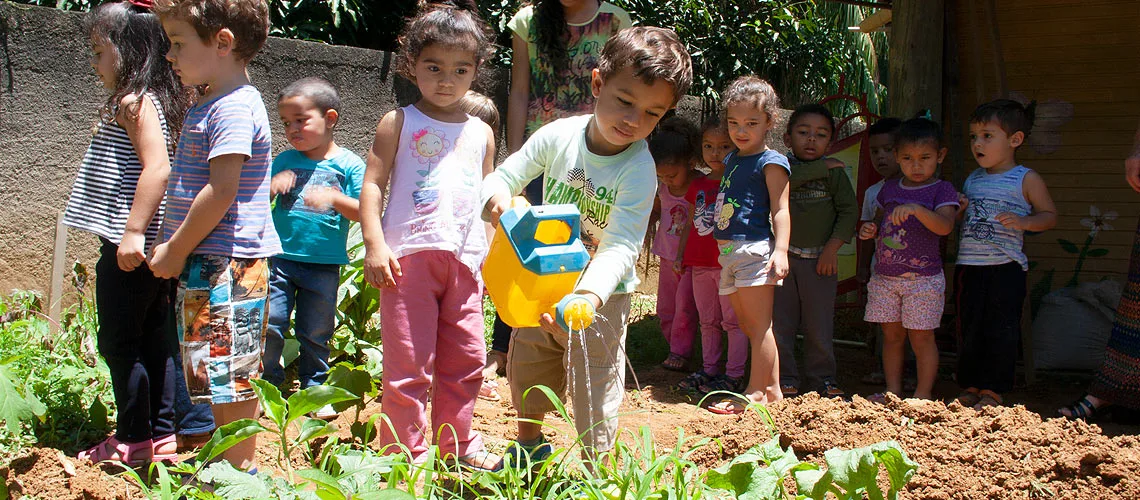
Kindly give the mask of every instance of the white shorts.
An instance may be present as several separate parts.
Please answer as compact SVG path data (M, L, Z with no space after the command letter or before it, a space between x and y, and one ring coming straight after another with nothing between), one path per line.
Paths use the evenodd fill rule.
M773 250L770 240L758 241L736 241L718 242L720 253L718 260L721 266L721 278L719 290L719 295L730 295L736 292L738 288L768 285L780 285L783 280L777 280L769 272L767 268Z

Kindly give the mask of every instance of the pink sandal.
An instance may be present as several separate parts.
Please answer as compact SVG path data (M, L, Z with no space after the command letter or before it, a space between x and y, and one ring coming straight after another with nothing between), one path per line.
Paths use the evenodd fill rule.
M126 443L118 441L115 437L111 436L95 446L78 454L76 458L89 460L94 463L106 461L117 461L122 462L129 466L133 467L145 464L152 460L153 454L153 442L149 439L135 443Z
M152 441L152 454L151 461L156 462L172 462L177 461L178 457L177 450L177 436L174 434L170 434L161 438ZM174 451L170 453L159 453L158 450L167 446Z

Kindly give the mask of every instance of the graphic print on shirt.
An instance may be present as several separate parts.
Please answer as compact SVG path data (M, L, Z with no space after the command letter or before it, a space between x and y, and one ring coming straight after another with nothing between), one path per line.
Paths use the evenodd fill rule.
M278 196L277 205L287 211L296 211L337 216L336 211L330 206L322 208L309 206L304 203L305 197L316 190L325 189L332 189L343 193L342 187L345 182L345 177L342 173L323 170L294 169L295 181L293 188L288 192Z
M679 204L674 206L670 211L670 221L669 226L667 229L667 234L679 236L687 221L687 211L683 205Z
M880 244L877 249L876 256L879 263L883 265L894 265L917 270L924 269L934 264L928 256L908 256L908 252L903 252L910 246L905 240L908 231L901 225L896 225L892 223L889 216L884 217Z
M965 226L969 230L964 232L963 237L970 237L982 241L991 240L994 235L994 226L990 219L991 215L995 215L999 213L997 205L1001 203L1000 200L992 200L981 198L978 198L969 200L967 220Z
M599 12L593 22L583 26L567 26L566 32L569 36L566 42L567 51L566 58L567 67L557 72L551 61L540 53L530 54L531 78L528 100L527 133L532 133L545 124L560 118L589 112L594 99L590 91L590 82L593 69L597 67L598 59L606 40L617 31L618 21L612 13ZM538 26L532 22L530 26L529 40L538 40Z
M578 166L567 172L563 180L547 176L544 198L545 204L575 204L579 210L584 221L602 231L606 229L616 196L614 190L606 186L595 186L592 180L586 176L584 170ZM583 224L580 238L588 251L592 253L596 250L600 239L586 226L589 224Z
M413 133L408 145L412 152L412 156L418 160L421 165L426 165L425 169L415 170L423 178L415 183L420 188L412 193L415 213L421 215L432 213L438 208L440 195L437 187L439 183L438 172L434 167L438 165L441 159L449 153L448 148L452 145L443 132L430 127L425 127Z
M708 203L706 192L702 190L697 192L695 197L694 214L694 228L699 236L705 236L712 233L715 224L714 220L715 216L713 205Z
M726 197L724 192L718 193L715 211L717 215L716 227L721 230L726 230L730 224L736 208L741 206L735 199Z

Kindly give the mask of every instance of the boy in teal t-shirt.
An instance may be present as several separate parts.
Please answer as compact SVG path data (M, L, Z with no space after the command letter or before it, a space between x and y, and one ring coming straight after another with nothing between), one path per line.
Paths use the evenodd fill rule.
M270 259L270 301L268 327L265 340L263 379L278 386L286 379L282 361L283 339L290 326L290 316L296 306L295 335L300 344L298 375L302 389L324 383L328 373L329 341L334 333L337 291L341 266L349 262L346 248L350 221L359 221L359 197L365 165L359 156L335 144L332 134L338 119L339 97L330 83L318 78L304 78L289 85L279 94L278 107L288 140L294 148L278 155L273 162L271 191L277 202L271 214L282 245L282 253ZM316 412L316 417L327 418L337 414L327 405Z

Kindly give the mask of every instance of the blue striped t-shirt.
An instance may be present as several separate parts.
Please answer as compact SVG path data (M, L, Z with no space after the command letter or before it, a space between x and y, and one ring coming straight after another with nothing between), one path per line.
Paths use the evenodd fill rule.
M282 248L271 217L270 204L270 182L271 134L270 122L259 91L251 85L244 85L226 94L193 107L187 112L168 181L164 235L167 241L183 222L194 199L209 181L210 169L209 161L222 155L239 154L247 157L241 171L237 197L220 222L191 253L247 258L262 258L279 254Z

